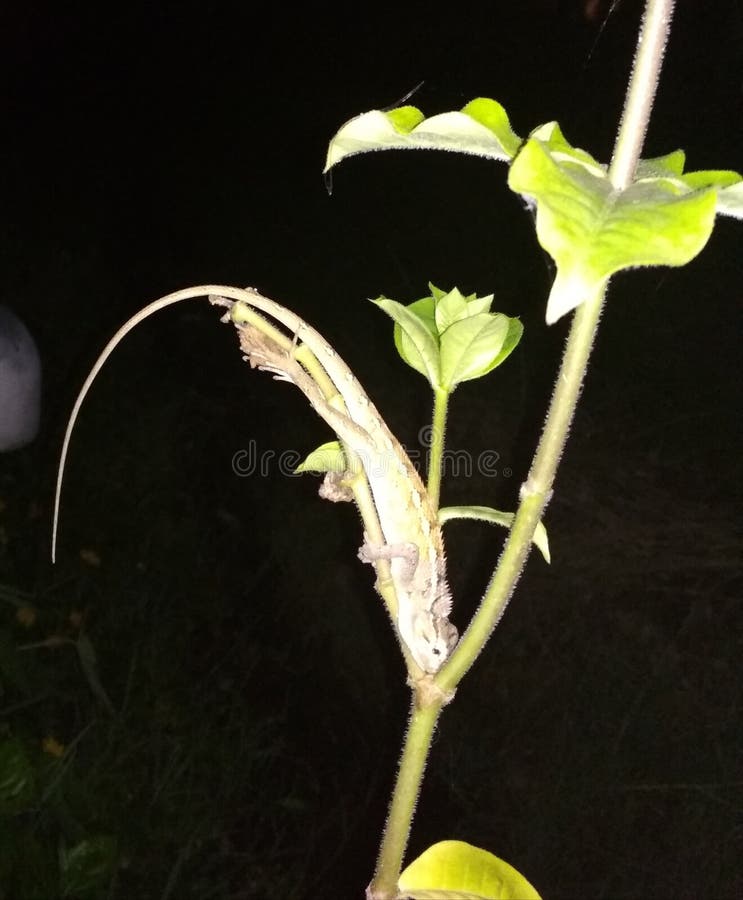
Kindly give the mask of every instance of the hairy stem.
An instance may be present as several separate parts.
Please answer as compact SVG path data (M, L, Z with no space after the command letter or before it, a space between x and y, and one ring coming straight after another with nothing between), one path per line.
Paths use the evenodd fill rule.
M434 388L434 403L433 418L430 445L430 453L427 489L433 508L438 511L440 500L440 488L441 484L443 455L445 442L445 433L449 399L450 393L440 388Z
M435 679L443 690L453 690L471 666L501 618L517 584L530 551L535 530L551 497L553 481L574 414L604 298L603 290L597 296L584 303L576 310L543 432L528 477L521 490L521 502L499 561L481 604L455 652Z
M422 780L433 733L442 708L441 700L421 708L414 698L397 779L381 844L374 878L367 890L367 900L393 900L397 895L397 884L414 812Z
M520 504L512 529L481 605L456 650L433 681L444 691L452 691L472 664L502 616L518 581L529 552L535 530L551 497L555 474L569 433L605 298L606 287L585 302L576 310L545 424L527 480L522 487ZM673 0L647 0L631 77L609 174L615 186L620 190L630 184L639 158L652 108L673 10ZM387 900L396 896L396 887L433 730L441 710L441 702L423 709L414 709L381 846L375 877L367 891L367 900Z
M631 182L644 142L654 101L665 48L668 38L675 0L648 0L639 35L634 63L610 168L609 175L613 185L620 190L626 188Z
M599 294L580 305L575 313L544 427L528 477L521 490L521 501L512 529L481 605L455 652L435 679L443 690L453 690L472 664L501 618L518 582L522 569L531 549L533 534L549 502L558 465L565 446L588 363L606 292L605 286ZM648 0L642 25L609 175L620 190L630 184L639 158L655 95L673 8L673 0Z

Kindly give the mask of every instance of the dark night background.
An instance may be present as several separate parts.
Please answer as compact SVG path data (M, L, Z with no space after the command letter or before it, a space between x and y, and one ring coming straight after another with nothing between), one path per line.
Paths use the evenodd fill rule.
M331 436L299 394L249 370L207 302L185 303L150 320L124 342L95 384L74 436L64 493L59 565L48 563L53 480L66 416L93 359L118 326L145 303L174 289L207 282L254 285L311 321L340 350L402 441L413 448L430 409L425 384L395 356L389 322L365 301L382 293L406 303L426 294L426 283L495 295L494 308L523 318L526 338L501 371L460 389L453 401L449 446L475 453L495 447L502 463L498 478L446 482L442 501L511 507L533 450L567 326L542 324L550 277L525 210L505 186L504 166L450 154L372 153L339 166L330 198L320 175L329 136L357 112L390 105L423 80L413 102L429 114L459 108L476 95L502 101L518 134L556 118L570 141L604 160L610 155L633 50L640 3L620 2L594 48L606 4L530 2L455 5L444 13L413 5L377 6L182 3L60 6L6 4L0 15L2 83L2 295L37 338L45 366L43 431L32 447L0 458L0 582L30 593L39 618L29 636L2 607L3 649L69 632L70 613L81 613L113 717L65 647L21 653L31 688L4 681L0 726L34 745L48 734L75 750L64 780L65 803L34 820L40 848L100 831L117 835L122 865L106 897L361 897L372 870L408 705L402 667L368 570L354 558L361 537L354 511L318 501L315 478L286 479L271 461L265 476L236 477L230 462L240 448L306 453ZM741 225L720 219L707 249L685 269L630 272L616 277L547 523L554 553L550 568L535 554L496 636L441 721L412 835L409 858L435 840L453 836L486 847L521 870L547 900L558 898L733 898L743 896L743 785L740 575ZM743 12L737 0L709 4L680 1L644 157L684 147L689 169L743 168ZM465 624L502 544L502 534L467 523L446 531L458 624Z

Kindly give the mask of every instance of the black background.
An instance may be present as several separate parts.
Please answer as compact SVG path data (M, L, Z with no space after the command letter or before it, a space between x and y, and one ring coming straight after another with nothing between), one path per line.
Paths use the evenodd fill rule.
M2 86L2 300L21 315L38 340L46 368L43 431L35 446L0 463L45 509L13 550L13 575L29 588L57 577L47 563L52 482L65 418L89 366L114 329L145 303L171 290L206 282L254 285L314 323L343 354L403 442L413 447L429 410L426 390L395 356L388 323L364 299L384 294L406 303L425 294L427 282L495 295L494 308L523 318L524 344L499 374L455 394L450 446L498 449L503 464L496 483L445 485L443 501L512 505L535 441L567 325L543 326L550 277L526 212L505 187L505 166L450 154L374 153L341 164L329 198L321 174L327 142L341 123L361 111L390 105L423 80L412 101L429 114L459 108L474 96L493 96L505 105L517 134L556 118L570 141L605 161L610 155L634 47L640 4L624 0L605 25L580 2L462 3L438 13L429 6L269 5L194 3L6 7L0 14ZM722 219L704 252L686 269L623 273L615 279L548 525L553 536L553 566L531 559L524 583L482 663L444 717L410 848L444 837L459 837L493 850L525 872L545 897L734 897L743 888L739 660L742 647L736 526L740 468L740 307L743 266L740 224ZM370 873L405 714L403 673L364 569L353 560L359 537L352 512L319 504L311 479L235 477L232 455L253 440L260 451L295 449L299 457L330 436L299 396L249 371L206 303L188 303L144 324L114 356L92 393L72 449L61 534L62 566L74 566L77 547L95 543L107 564L169 591L188 585L232 596L231 630L268 648L253 685L268 711L283 703L287 732L326 792L352 790L342 775L354 754L368 767L371 798L350 801L347 842L323 870L323 884L359 897ZM644 157L685 148L688 169L743 168L743 15L732 2L679 4ZM491 535L464 528L449 544L459 623L465 622L499 547ZM290 640L290 671L271 671L274 647ZM180 528L197 537L188 557L175 536ZM166 525L154 526L153 509L172 505ZM694 819L686 803L707 805L707 818ZM145 574L134 575L144 547L151 557ZM347 610L323 626L331 602ZM338 639L344 628L356 634L350 647ZM323 822L320 801L307 828ZM116 644L112 634L97 633L100 645ZM294 606L273 599L294 591ZM355 632L371 628L373 647Z

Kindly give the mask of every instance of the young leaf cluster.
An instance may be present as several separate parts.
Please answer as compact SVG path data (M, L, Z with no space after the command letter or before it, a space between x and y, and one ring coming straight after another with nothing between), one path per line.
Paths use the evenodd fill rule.
M461 383L484 376L502 363L518 344L523 332L523 327L518 319L490 311L493 294L479 298L473 294L465 297L456 287L446 293L429 283L431 295L406 306L383 296L373 301L395 321L394 337L397 350L404 361L426 378L434 391L443 391L449 394Z

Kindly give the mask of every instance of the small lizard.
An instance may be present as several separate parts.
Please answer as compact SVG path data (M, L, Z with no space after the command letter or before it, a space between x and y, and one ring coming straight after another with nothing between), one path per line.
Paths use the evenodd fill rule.
M385 543L373 546L366 540L359 552L360 559L376 566L378 559L388 560L398 602L397 625L400 635L418 665L428 674L435 674L448 657L457 639L456 629L448 620L451 607L441 527L422 481L407 455L343 360L319 333L294 313L248 288L244 298L234 303L213 296L210 300L230 307L229 316L238 328L242 348L253 366L273 372L277 377L292 382L305 394L316 411L360 461L371 490ZM320 363L338 393L340 410L333 405L333 398L326 398L292 352L287 352L265 336L244 314L244 306L253 307L285 326L294 336L295 342L302 342ZM329 499L349 499L338 473L328 473L320 493Z
M384 539L381 545L365 541L359 552L360 559L377 567L379 560L387 560L397 599L396 628L419 668L434 675L447 659L457 640L457 630L448 620L451 606L442 536L436 512L417 471L345 363L321 335L296 314L253 290L216 285L205 285L168 294L138 311L116 332L97 359L78 394L65 433L57 478L52 541L52 560L55 556L62 484L71 435L84 400L98 373L119 342L143 320L163 308L187 299L209 295L212 303L230 307L229 317L238 328L242 347L251 363L297 385L362 467L370 488ZM245 307L261 310L293 333L295 343L288 349L251 323ZM328 397L298 359L297 341L301 341L319 362L337 395ZM339 473L328 473L320 494L332 500L351 499Z

